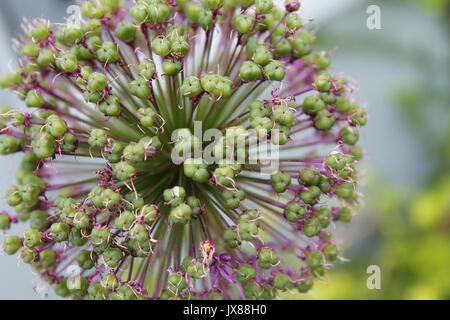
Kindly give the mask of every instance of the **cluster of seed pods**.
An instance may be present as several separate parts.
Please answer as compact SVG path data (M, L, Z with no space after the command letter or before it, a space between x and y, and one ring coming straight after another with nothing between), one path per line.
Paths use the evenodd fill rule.
M367 123L366 111L351 98L352 85L329 69L331 62L329 53L316 50L314 24L299 17L300 1L286 1L285 7L278 7L270 0L210 0L198 1L140 0L91 0L82 5L83 21L71 20L60 26L39 18L23 27L25 33L14 42L21 56L17 69L0 77L0 87L17 92L27 109L3 107L0 113L0 155L24 153L15 184L6 195L10 209L0 212L0 229L7 233L2 248L9 255L18 254L20 261L31 266L59 296L83 299L272 299L281 292L291 290L307 293L342 254L332 235L337 222L350 223L359 202L357 164L364 152L358 145L359 129ZM257 147L253 141L266 141L271 165L264 159L251 157ZM197 125L223 136L211 140L196 132ZM14 235L14 224L29 223L29 229L20 235Z

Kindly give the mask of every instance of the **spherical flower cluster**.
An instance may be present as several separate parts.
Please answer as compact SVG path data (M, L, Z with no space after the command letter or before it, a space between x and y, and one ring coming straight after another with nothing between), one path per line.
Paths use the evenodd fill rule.
M360 127L367 123L366 111L351 98L352 88L347 80L328 71L331 61L328 53L316 50L314 29L299 17L300 1L287 0L283 9L276 7L272 0L134 0L91 0L82 5L83 20L57 25L40 18L25 26L23 35L14 43L23 57L16 71L0 76L0 87L16 92L28 108L23 110L4 107L0 112L0 155L24 153L15 184L5 196L11 209L0 212L0 230L10 230L14 224L29 222L29 229L19 236L7 231L2 248L7 255L18 254L20 261L31 266L61 297L85 299L271 299L287 289L307 293L342 254L332 235L335 223L351 221L359 201L357 163L364 153L357 145ZM263 158L251 162L253 139L269 141L269 150L277 150L278 167L268 172ZM214 129L223 137L209 142L194 131L199 122L205 130ZM239 141L247 150L239 157L232 152ZM212 162L192 150L209 151L216 161ZM181 162L174 161L174 155L182 158Z

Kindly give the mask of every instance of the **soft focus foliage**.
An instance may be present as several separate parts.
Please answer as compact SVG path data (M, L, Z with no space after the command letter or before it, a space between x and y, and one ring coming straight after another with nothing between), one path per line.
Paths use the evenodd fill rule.
M0 77L0 87L15 92L27 107L26 111L4 106L0 115L0 155L24 153L15 184L7 191L6 198L11 211L0 212L0 229L7 230L22 222L29 222L29 229L20 235L8 234L2 248L7 255L18 254L20 261L31 266L60 296L78 299L270 299L294 286L301 293L310 291L316 280L322 278L342 254L332 235L337 223L349 223L356 214L361 196L357 189L359 177L357 165L365 153L358 145L360 128L367 124L367 112L352 98L353 86L346 78L327 72L331 62L329 53L317 50L315 30L298 15L300 1L287 1L279 8L270 0L229 1L94 0L83 3L81 11L86 20L55 24L39 18L23 26L24 33L15 40L14 46L21 56L17 69ZM269 168L266 159L277 165Z

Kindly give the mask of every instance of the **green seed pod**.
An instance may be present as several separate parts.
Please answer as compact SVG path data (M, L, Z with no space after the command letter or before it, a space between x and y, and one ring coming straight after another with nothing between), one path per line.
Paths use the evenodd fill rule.
M311 218L307 220L303 223L304 233L307 237L311 238L319 235L320 231L322 230L322 226L318 218Z
M290 56L292 52L292 45L287 39L280 37L277 38L273 38L272 42L273 42L274 47L273 51L273 55L278 58L283 57Z
M188 42L184 37L178 36L174 36L171 40L171 53L176 56L179 57L183 57L187 55L189 51L190 47L189 43Z
M208 181L210 177L208 170L207 171L208 166L206 162L202 159L187 159L184 163L184 172L186 176L192 179L197 182L202 183L204 183Z
M53 239L57 242L63 242L68 240L69 239L70 229L69 225L62 223L53 223L51 227L51 232Z
M349 223L354 215L351 209L347 207L342 207L338 212L338 217L339 221L346 223Z
M116 248L108 248L103 254L103 258L106 264L109 268L116 268L119 264L122 259L123 255L122 251L120 249Z
M70 46L77 42L81 40L84 34L81 24L73 23L71 24L67 24L61 28L56 32L56 39L61 43L65 45Z
M15 153L20 150L20 140L14 138L9 136L0 136L0 154L5 155L7 155Z
M205 5L210 9L214 11L217 10L223 6L225 2L224 0L204 0Z
M335 105L337 100L337 98L333 93L329 92L324 92L320 94L320 98L325 104L330 105Z
M181 71L182 67L182 63L178 60L177 60L170 58L169 59L165 59L162 64L162 66L164 74L168 75L169 76L173 76L177 74Z
M130 9L130 16L134 18L139 24L141 24L147 21L149 17L149 11L146 5L138 3L136 5Z
M291 183L291 179L292 179L290 175L281 172L277 172L271 175L271 179L272 185L276 192L281 193L285 192Z
M244 290L244 294L247 299L262 300L264 297L264 288L256 282L252 281L245 286Z
M104 276L101 282L101 284L105 289L110 290L115 290L119 287L119 283L115 275L111 274L108 274Z
M149 108L142 108L138 110L138 114L137 115L140 121L141 125L147 128L150 128L154 126L157 114L151 109Z
M306 293L312 289L313 285L313 280L310 278L303 278L305 279L301 279L297 284L297 290L301 293Z
M39 52L37 59L37 63L41 66L44 67L48 67L54 65L55 61L55 55L53 51L49 49L41 49Z
M172 209L170 213L170 218L172 222L179 224L184 224L190 221L192 214L192 208L190 207L186 204L182 204Z
M138 294L128 285L120 285L117 290L111 294L111 299L114 300L137 300L138 296Z
M350 153L349 151L349 156L351 156L353 161L359 161L363 159L364 155L364 153L361 147L359 146L353 146L351 149Z
M107 133L105 130L101 129L94 129L93 131L92 129L90 136L88 140L89 145L94 148L103 148L106 146L107 142Z
M303 218L306 215L307 211L300 203L292 202L287 205L284 214L286 218L289 222L296 222Z
M309 166L309 167L304 169L300 172L299 181L304 183L310 186L316 186L319 184L320 180L320 175L318 170L317 167L313 166Z
M313 212L313 214L318 220L323 228L327 228L330 224L332 220L332 214L330 209L326 208L321 208Z
M88 38L86 42L87 42L88 49L90 50L92 50L88 52L91 54L91 51L96 52L102 48L103 42L102 38L98 36L92 36Z
M326 245L323 249L323 252L328 261L335 261L337 258L339 254L339 249L334 245L328 244L330 245Z
M293 111L289 108L286 106L279 106L274 110L273 115L273 117L277 123L278 123L284 126L291 127L293 126L295 120L295 116Z
M269 269L277 265L280 261L278 257L271 248L264 248L259 251L258 258L258 260L257 260L260 267L264 269Z
M188 274L191 278L196 279L200 279L206 276L205 268L202 263L198 262L197 262L188 266L187 271Z
M46 126L46 131L51 135L56 138L61 137L65 135L68 129L67 124L65 121L58 116L54 115L51 115L51 116L47 118L45 126Z
M120 103L120 99L117 96L113 95L109 95L104 101L100 103L99 108L100 111L106 116L112 117L116 117L120 116L122 111L122 107Z
M193 2L188 2L185 7L185 13L188 19L193 22L198 23L198 20L200 15L204 9L199 3Z
M81 277L76 277L74 278L68 278L67 281L67 287L72 295L73 295L79 299L83 298L86 294L89 286L89 282L87 278Z
M81 9L82 14L87 17L93 19L101 19L105 15L105 11L103 6L100 2L96 1L89 1L85 3L84 4Z
M172 10L171 6L170 6L165 3L161 1L161 2L157 1L159 2L153 3L147 7L148 13L148 19L151 24L163 24L168 18L171 14Z
M272 9L274 5L272 0L255 0L256 12L258 14L264 14L268 13Z
M145 225L140 223L136 223L131 230L130 235L130 237L134 240L138 242L138 245L145 243L148 243L149 239L149 236L148 231Z
M186 192L184 188L182 187L173 187L175 188L165 190L163 194L164 198L164 200L168 203L173 207L176 207L183 203L186 196Z
M57 283L53 285L53 288L56 294L60 297L65 298L69 296L70 296L70 291L67 286L67 279L60 279Z
M102 228L100 229L94 228L92 231L90 238L91 242L94 246L97 253L102 253L108 248L111 238L111 232L107 229Z
M122 181L125 181L130 179L134 176L136 171L134 167L130 164L126 162L118 162L114 167L114 176L118 179Z
M109 292L99 283L94 283L90 285L87 291L88 294L90 299L95 300L107 300L109 296Z
M332 86L332 80L330 75L326 73L322 73L317 76L315 81L314 84L318 91L323 92L328 92L331 90Z
M212 27L213 23L213 14L211 10L207 10L203 9L198 15L197 18L197 22L200 26L202 28L205 30L209 30Z
M115 32L116 37L120 39L122 41L128 43L130 43L134 41L136 37L137 32L137 28L136 27L132 22L124 20L119 23L116 27Z
M77 211L79 212L76 212L73 218L73 223L74 227L81 229L86 229L91 228L91 222L89 216L85 213L81 211Z
M43 20L38 20L34 21L34 26L33 24L32 28L29 33L30 38L34 41L41 42L48 39L48 38L50 34L50 24L49 22L42 19Z
M29 248L34 248L40 245L41 245L41 241L42 237L40 232L38 230L32 229L28 229L24 234L24 245Z
M336 103L336 110L341 113L347 113L351 111L352 110L352 106L348 99L342 97L338 97Z
M367 112L362 108L355 108L357 109L353 110L351 117L351 120L354 125L361 126L365 126L367 123Z
M218 292L214 292L212 293L208 296L208 300L224 300L223 296L219 293Z
M37 108L41 108L44 106L45 102L45 100L40 93L36 90L31 90L27 92L26 99L25 101L28 107Z
M154 63L150 61L144 61L139 64L138 68L140 76L147 80L147 81L154 78L157 72L156 67Z
M247 264L241 264L236 270L235 274L236 280L242 283L247 283L252 280L256 277L256 271L251 265Z
M39 210L35 210L30 213L30 227L37 230L41 231L45 231L48 227L49 223L48 218L49 220L49 214L45 211Z
M310 115L314 115L318 113L320 111L324 110L326 107L325 103L317 96L310 96L306 98L305 99L303 103L303 108L304 112Z
M258 64L262 66L264 66L271 62L272 58L272 53L263 45L261 45L256 48L253 58L253 61Z
M289 29L293 30L300 29L303 27L303 23L299 15L294 13L290 13L286 18L286 25Z
M317 53L314 58L314 61L318 69L325 69L329 67L331 65L331 61L329 55L324 51L320 51L322 52Z
M149 84L144 78L140 78L129 83L129 93L143 100L147 100L150 96L151 92L149 85Z
M132 226L136 219L132 212L130 211L125 211L120 214L120 215L115 221L115 225L117 229L124 230L130 230L131 226Z
M282 81L284 79L285 75L285 70L284 66L282 62L277 60L272 60L271 62L267 64L264 68L264 72L265 76L268 80L278 81Z
M103 43L100 48L96 51L97 56L99 60L100 61L104 63L115 63L119 60L119 56L118 49L115 43L111 42L103 42Z
M8 236L4 238L3 248L4 252L9 255L13 255L18 252L22 245L20 238L16 236Z
M46 133L43 133L38 135L34 140L33 138L32 144L33 152L41 159L49 158L53 156L55 152L56 142L54 137Z
M257 79L261 77L262 73L260 66L255 63L251 61L245 61L242 65L240 69L240 78L244 81L252 81Z
M326 110L323 110L318 112L314 119L314 124L315 128L321 131L327 131L331 129L334 125L336 123L336 119L330 112Z
M336 192L336 193L340 198L345 199L351 199L354 195L354 191L355 187L353 184L353 183L348 182L344 182L337 187Z
M40 48L39 47L36 43L32 42L25 45L22 50L22 54L28 57L35 58L39 55Z
M107 86L108 82L107 77L103 74L96 72L94 72L89 75L88 80L87 89L91 91L91 92L100 91L104 90Z
M63 71L67 73L71 73L77 70L78 66L78 62L77 58L73 53L69 52L62 52L56 59L56 66Z
M237 31L243 34L250 32L254 26L255 20L254 16L243 14L241 14L234 17L234 24L236 28Z
M5 230L9 229L11 221L8 215L0 214L0 230Z
M153 205L147 206L149 205L145 205L142 209L140 214L144 216L144 221L148 224L150 225L157 220L159 213L159 209L157 206Z
M46 268L52 267L55 263L57 258L56 252L51 249L46 249L42 251L41 251L39 255L39 263L41 267Z
M26 264L31 264L37 260L37 253L35 250L27 248L25 248L21 251L20 255L20 259Z
M315 205L318 201L321 194L321 189L316 186L312 186L307 189L300 192L300 199L306 204L311 205Z
M152 48L153 51L158 55L162 57L164 57L168 56L171 50L171 45L170 41L166 38L161 36L154 39L153 40L151 44Z
M194 76L190 76L184 80L183 84L181 88L181 95L186 96L191 98L199 96L203 91L200 80L196 77Z
M179 293L183 291L186 287L187 285L186 280L182 274L180 273L175 273L170 276L169 275L168 284L169 290L174 293Z
M349 145L354 146L359 140L359 134L355 128L351 127L347 127L343 129L342 129L340 133L342 141L346 144Z
M274 287L279 290L284 291L290 290L292 287L292 282L291 278L288 275L280 273L275 275L273 282Z
M69 238L70 243L78 247L80 247L84 245L88 242L88 239L83 235L82 230L76 228L72 228L70 233Z
M232 228L228 228L230 229L226 229L223 236L229 247L230 246L232 248L236 248L240 246L241 243L234 229Z
M292 41L293 53L295 57L300 58L301 58L309 54L310 54L314 47L315 38L312 34L307 31L302 31L297 33Z
M333 153L326 158L325 163L327 166L336 171L343 169L348 163L348 159L344 154L340 153Z

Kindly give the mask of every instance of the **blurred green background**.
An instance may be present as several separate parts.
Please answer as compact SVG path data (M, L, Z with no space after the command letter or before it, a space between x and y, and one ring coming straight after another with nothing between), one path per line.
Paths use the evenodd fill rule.
M287 299L450 299L450 71L450 0L337 0L304 0L301 12L304 18L316 18L321 49L332 50L333 69L354 79L357 99L369 109L370 125L364 130L362 142L367 151L366 160L363 166L365 206L349 226L338 225L337 239L341 240L346 260L341 262L322 280L318 282L311 295L286 294L281 297ZM0 36L2 72L6 71L6 63L12 56L5 40L13 36L18 29L22 15L29 17L44 16L62 22L69 0L1 0L0 5ZM14 258L0 256L0 299L39 299L45 296L36 294L34 288L39 286L26 266L17 267ZM378 5L381 10L381 30L369 30L366 26L368 5ZM1 159L0 173L2 177L0 187L2 193L13 177L14 159ZM367 289L367 268L371 265L378 265L381 271L381 290ZM14 105L15 100L0 92L0 103ZM7 208L0 201L0 211Z
M369 129L365 131L365 145L368 152L366 160L365 207L353 225L344 230L348 239L344 244L346 257L350 261L338 265L315 289L312 298L328 299L450 299L450 80L450 0L398 1L360 1L350 9L343 11L321 24L320 33L323 46L329 49L336 47L335 55L336 70L343 70L354 78L359 88L357 95L363 103L367 103L372 122ZM381 9L382 30L369 31L360 27L364 18L361 13L371 4L378 4ZM381 290L369 290L366 285L367 278L371 275L366 273L368 265L378 265L381 271ZM290 294L285 298L311 298Z

